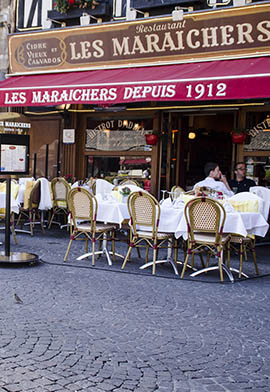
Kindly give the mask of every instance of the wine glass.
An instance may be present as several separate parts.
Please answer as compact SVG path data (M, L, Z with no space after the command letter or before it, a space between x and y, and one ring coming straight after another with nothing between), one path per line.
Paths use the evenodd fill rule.
M162 198L159 203L160 205L164 202L165 198L165 196L166 192L170 193L166 190L161 190L162 194Z

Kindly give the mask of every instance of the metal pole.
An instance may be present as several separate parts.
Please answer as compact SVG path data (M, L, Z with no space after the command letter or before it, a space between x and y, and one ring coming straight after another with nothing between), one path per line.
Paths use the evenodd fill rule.
M33 176L36 180L36 169L37 155L38 154L34 153L33 164Z
M45 178L48 178L48 164L49 148L49 144L46 144L46 149L45 164Z
M10 204L11 184L11 178L9 177L6 181L6 212L5 231L5 256L9 257L10 255Z

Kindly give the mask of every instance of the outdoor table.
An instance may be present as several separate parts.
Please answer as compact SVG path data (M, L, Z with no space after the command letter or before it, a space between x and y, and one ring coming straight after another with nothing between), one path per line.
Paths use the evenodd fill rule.
M10 204L11 212L18 213L19 213L19 206L15 199L11 193L10 198L11 206ZM6 205L6 192L0 192L0 209L5 209Z

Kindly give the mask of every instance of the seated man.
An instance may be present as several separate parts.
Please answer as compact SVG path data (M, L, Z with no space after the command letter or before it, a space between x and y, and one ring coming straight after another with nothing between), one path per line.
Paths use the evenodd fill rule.
M250 187L256 186L256 184L253 180L246 178L246 170L245 163L243 162L239 162L237 163L236 163L234 172L235 174L235 179L229 180L229 184L231 188L236 193L244 192L248 192Z
M195 184L193 188L195 190L196 187L208 187L224 194L228 196L232 196L234 194L231 189L227 181L226 176L222 174L217 163L211 162L207 162L204 168L204 172L206 176L207 177L203 180Z

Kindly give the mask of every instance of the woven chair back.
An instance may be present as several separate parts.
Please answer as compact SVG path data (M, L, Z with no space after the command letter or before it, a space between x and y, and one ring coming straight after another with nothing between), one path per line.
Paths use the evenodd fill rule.
M160 216L160 207L158 202L153 196L148 193L144 192L132 192L129 196L128 201L128 205L129 213L131 217L131 221L134 233L138 232L137 231L137 226L144 227L152 229L153 236L158 230L158 224Z
M121 185L134 185L139 187L140 186L138 182L135 180L127 179L122 181L118 184Z
M40 181L37 181L33 187L30 193L29 200L29 209L38 208L40 202L41 192L41 185Z
M79 187L71 189L68 195L68 202L69 210L71 211L73 223L75 228L77 227L77 221L86 221L90 222L91 226L95 225L98 205L95 196L90 193L87 189Z
M184 212L185 216L188 226L188 230L192 240L194 240L194 233L197 232L211 233L216 235L216 239L221 235L224 224L226 213L223 207L220 203L215 200L208 198L203 197L195 198L186 204Z
M181 194L185 193L185 190L181 187L176 185L171 188L171 200L174 200L178 198Z
M62 177L55 177L51 182L51 188L53 196L53 199L55 206L60 207L67 207L67 203L68 193L70 189L68 182Z

